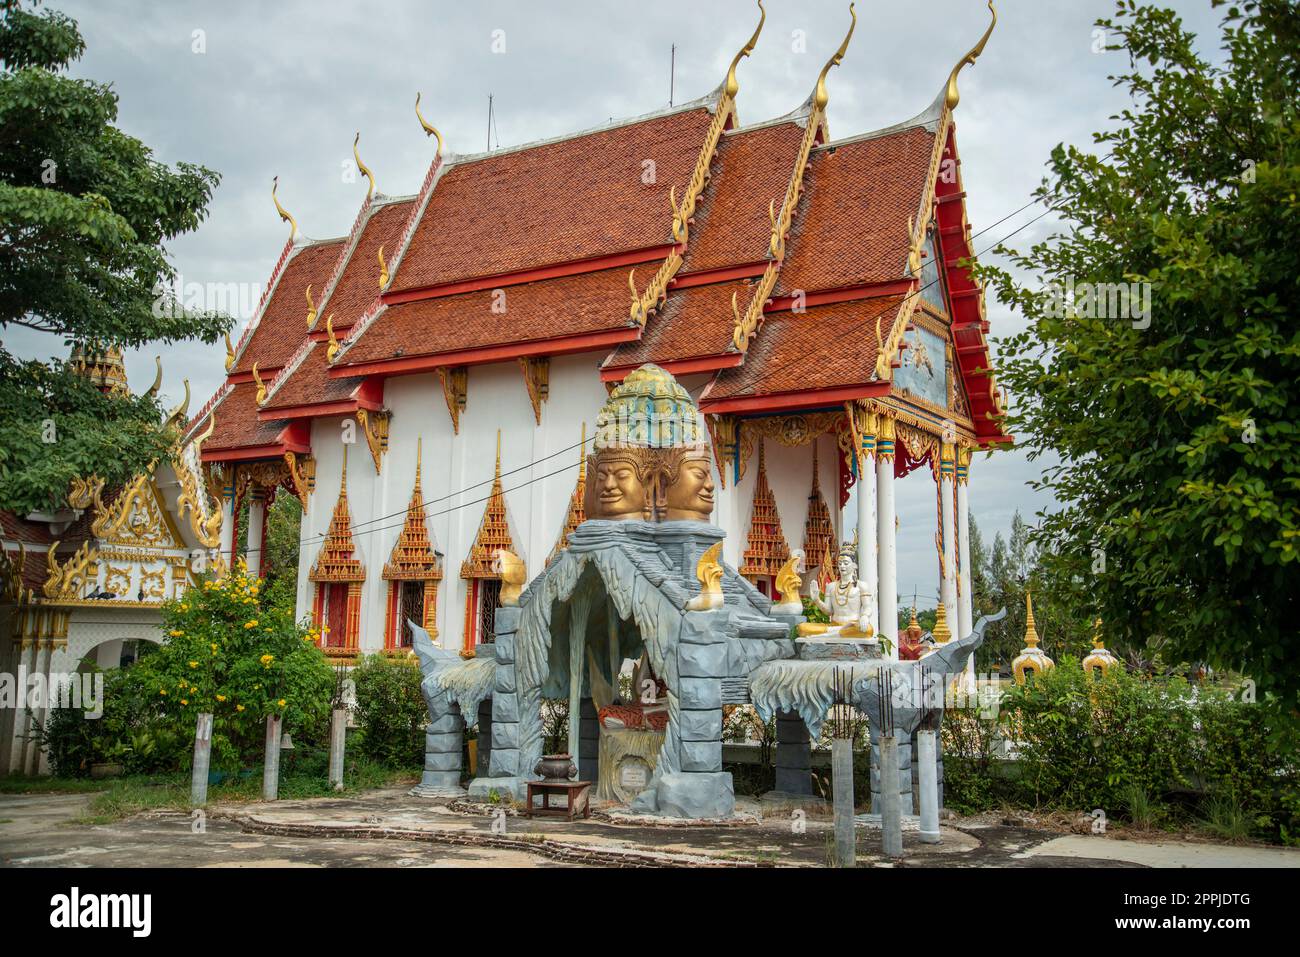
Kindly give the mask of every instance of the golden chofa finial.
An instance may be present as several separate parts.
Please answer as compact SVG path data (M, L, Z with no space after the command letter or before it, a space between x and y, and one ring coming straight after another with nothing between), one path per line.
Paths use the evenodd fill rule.
M196 454L201 452L202 446L204 442L211 437L215 430L215 413L208 415L208 426L202 433L196 436L191 440L195 446Z
M188 379L183 379L184 396L182 400L169 414L164 422L163 427L164 431L175 425L180 425L183 419L186 417L191 396L190 391L190 387Z
M380 273L378 283L381 290L387 286L390 280L390 275L388 267L383 254L384 246L382 243L379 247L377 256L380 269Z
M225 369L228 373L233 367L235 362L235 351L228 332L223 333L226 347Z
M951 72L947 83L945 101L947 109L951 111L956 107L959 101L959 94L957 84L958 75L963 67L974 64L976 60L981 54L990 36L997 21L997 15L994 7L993 0L989 0L988 5L992 18L988 27L976 45L956 64Z
M376 190L374 174L364 163L361 159L357 148L359 141L359 130L354 139L354 157L358 170L367 177L368 185L366 198L368 201Z
M278 185L278 175L273 180L272 198L280 218L291 225L290 242L296 237L298 229L296 221L292 215L284 208L278 199L277 195Z
M334 332L332 321L334 313L332 313L327 317L326 330L328 339L327 356L327 362L333 363L341 349L341 345Z
M256 390L255 401L258 406L264 405L268 397L268 389L264 381L259 374L258 362L254 361L252 368L252 376L257 388Z
M760 20L750 39L733 58L728 70L724 86L724 94L730 98L735 98L739 88L736 73L738 65L741 59L749 56L755 47L765 21L765 11L762 0L758 0L757 4L760 11Z
M305 290L305 298L308 305L308 310L306 318L306 324L309 330L313 326L318 314L317 307L312 296L312 284L308 284Z
M151 398L155 397L159 393L163 380L163 370L160 356L156 356L156 374L154 382L147 391L146 395Z
M435 156L440 156L443 150L443 138L437 129L426 121L420 111L420 105L421 95L418 91L415 102L415 111L418 119L427 136L435 136L437 144Z
M818 77L815 89L814 104L818 110L824 110L828 102L829 97L826 85L826 78L831 68L837 65L843 60L856 25L856 15L853 2L849 8L852 20L849 30L837 51L827 62Z

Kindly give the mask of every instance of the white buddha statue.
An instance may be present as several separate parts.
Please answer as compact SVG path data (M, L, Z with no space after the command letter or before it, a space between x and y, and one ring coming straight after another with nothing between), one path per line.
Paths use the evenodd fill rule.
M799 626L799 635L850 638L873 638L874 629L871 623L873 608L873 597L866 583L857 578L858 571L853 545L843 545L840 550L837 563L838 579L829 586L824 599L815 580L810 585L810 597L814 604L831 618L830 624L806 623Z

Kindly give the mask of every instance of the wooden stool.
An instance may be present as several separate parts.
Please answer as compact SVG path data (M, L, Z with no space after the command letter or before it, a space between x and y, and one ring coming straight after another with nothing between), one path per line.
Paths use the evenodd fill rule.
M525 816L531 818L535 815L541 817L564 817L570 820L575 819L577 811L580 807L584 819L590 817L589 790L593 782L585 781L555 781L543 779L527 782L527 804ZM549 797L554 794L564 794L567 798L567 807L552 807L549 802ZM541 795L543 803L541 807L534 807L534 799L535 795Z

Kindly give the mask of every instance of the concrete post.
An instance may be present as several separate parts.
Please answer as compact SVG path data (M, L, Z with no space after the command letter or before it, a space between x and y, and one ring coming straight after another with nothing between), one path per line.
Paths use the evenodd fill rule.
M335 790L343 790L347 715L347 708L342 708L332 711L330 734L329 777L329 784Z
M211 743L213 727L213 715L209 713L200 713L197 717L192 769L191 792L191 805L202 806L206 804L210 763Z
M902 857L901 801L898 786L883 788L880 796L881 818L882 852L889 857ZM897 739L893 734L881 735L879 742L881 779L885 782L897 782L899 774L898 751Z
M920 823L920 839L923 843L932 844L940 843L936 751L936 732L927 730L918 730L916 735L918 772Z
M280 768L282 718L277 715L268 715L266 722L265 749L263 785L263 800L273 801L278 799L278 788Z
M836 865L840 867L856 867L855 847L856 843L854 809L853 765L852 740L835 738L832 743L833 808Z

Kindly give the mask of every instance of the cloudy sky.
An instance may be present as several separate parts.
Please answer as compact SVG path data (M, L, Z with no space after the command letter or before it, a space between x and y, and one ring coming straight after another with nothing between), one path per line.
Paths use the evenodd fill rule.
M120 126L149 145L162 162L193 161L221 172L222 180L202 229L171 244L173 260L186 283L241 284L252 308L286 237L268 196L272 177L280 176L280 197L306 234L320 239L347 233L366 189L350 172L352 136L361 131L361 153L383 192L397 196L417 191L432 153L411 109L416 91L423 93L422 110L457 153L487 148L489 93L496 104L495 146L507 147L653 111L669 104L671 47L676 46L675 97L679 103L713 90L757 21L751 0L660 0L656 3L392 0L377 4L284 0L276 3L53 0L46 4L76 17L89 48L73 75L112 82L120 98ZM1095 53L1094 19L1113 13L1114 0L1000 0L998 25L980 61L962 74L957 126L970 223L977 234L1027 202L1056 143L1085 144L1125 102L1106 77L1126 67L1122 53ZM984 31L989 13L980 0L860 1L858 27L845 60L830 78L829 126L835 139L886 126L917 114L935 98L953 65ZM739 67L741 122L756 122L791 111L807 97L821 65L840 42L849 22L846 0L768 0L768 20L755 53ZM1008 527L1015 509L1028 516L1051 503L1024 485L1043 465L1013 451L977 460L972 469L972 512L987 537ZM924 469L900 484L900 591L935 592L934 485ZM181 375L189 376L197 408L222 381L224 348L183 345L164 350L168 397L179 397ZM1166 0L1204 40L1202 53L1214 56L1217 17L1206 0ZM61 344L15 329L5 334L9 348L32 357L63 353ZM152 382L153 348L128 355L128 371L137 387ZM977 249L988 247L1036 215L1032 208L976 238ZM1019 319L989 298L993 336L1015 332ZM1048 217L1019 232L1012 242L1025 247L1053 229Z

